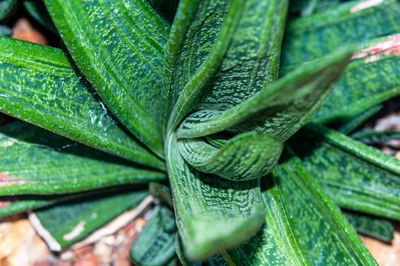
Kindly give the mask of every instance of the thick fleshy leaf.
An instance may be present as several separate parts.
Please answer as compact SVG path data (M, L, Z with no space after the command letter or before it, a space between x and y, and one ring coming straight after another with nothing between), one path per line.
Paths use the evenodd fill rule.
M400 71L398 67L400 63L400 35L391 35L391 36L372 41L361 50L354 55L351 62L346 69L338 82L332 92L322 106L316 113L313 119L314 122L322 123L335 122L340 123L359 115L367 109L388 99L400 93Z
M42 1L32 0L23 0L23 4L25 8L31 16L43 26L49 30L54 33L57 33L57 30L50 17L43 2Z
M37 232L47 243L52 251L58 251L76 242L86 236L111 220L126 210L136 207L148 194L146 191L133 191L129 192L112 193L105 196L92 197L84 200L76 200L68 202L55 206L35 211L34 214L29 215L29 219Z
M342 45L351 43L358 44L383 36L395 33L400 32L400 27L397 22L400 16L400 3L396 0L385 0L371 1L361 0L359 1L352 1L342 4L335 8L326 10L313 15L297 19L290 21L287 26L282 51L281 63L284 73L288 73L290 69L294 69L305 62L318 58L330 53Z
M137 143L119 127L101 101L96 98L84 82L76 73L62 50L8 38L0 37L0 110L15 117L40 126L74 140L133 161L142 164L160 169L164 168L163 162L150 152Z
M139 0L118 0L110 1L98 0L94 1L74 0L67 1L61 0L46 0L45 3L53 20L69 51L77 65L94 88L116 117L142 142L158 155L163 157L163 143L160 124L165 98L165 93L162 87L162 61L169 28L168 24L160 18L147 1Z
M347 135L352 132L356 129L362 124L374 115L376 114L382 109L383 105L379 104L380 105L377 105L367 109L362 113L350 119L341 125L337 130Z
M398 220L400 219L400 161L394 157L389 156L374 148L367 146L344 135L336 131L316 125L312 125L302 130L298 136L290 143L295 149L296 153L300 155L306 168L312 175L323 187L325 191L332 199L335 203L344 208L357 211Z
M17 3L18 0L3 0L1 1L0 2L0 20L3 20L14 8Z
M130 253L131 260L137 265L150 266L161 266L166 264L174 257L175 253L176 226L173 212L166 207L162 206L156 206L151 215L145 227L133 244Z
M205 174L197 171L184 161L179 152L176 137L172 135L168 137L167 150L167 167L172 191L177 224L183 243L185 253L189 259L194 261L208 258L220 251L234 246L251 237L261 226L265 218L265 211L258 180L243 182L234 182L222 179L214 175Z
M349 222L354 227L356 231L362 234L373 237L382 241L389 242L393 239L394 233L394 229L392 224L387 220L373 217L352 212L344 211L343 210L343 214Z
M226 179L234 181L246 181L258 178L267 174L271 171L278 161L282 152L283 144L280 138L263 133L251 132L238 135L227 142L223 147L219 148L213 146L202 139L183 139L178 142L179 151L184 159L193 167L202 172L207 173L214 174Z
M274 185L268 183L267 189L264 193L264 197L267 207L267 219L262 229L251 239L240 246L222 253L229 263L243 265L376 265L374 260L352 227L343 216L338 208L322 190L312 177L302 166L299 158L291 158L273 171Z
M192 12L193 16L190 26L186 32L181 46L180 53L176 53L174 72L171 79L171 92L172 102L176 102L170 118L169 128L174 129L183 118L192 111L206 109L219 110L231 107L243 101L261 89L264 85L276 80L278 71L280 49L287 10L288 1L263 1L257 0L235 1L200 1L196 12Z
M283 140L287 139L306 123L325 99L331 90L333 84L337 81L350 59L351 53L348 49L341 49L323 59L314 61L313 63L306 64L273 84L265 87L259 92L242 103L224 111L199 111L187 117L178 129L177 134L179 138L194 138L216 133L233 127L235 131L255 130L279 137Z
M29 194L56 194L94 189L128 183L142 183L165 179L165 173L141 168L122 160L59 136L37 127L21 122L16 122L0 128L0 195Z

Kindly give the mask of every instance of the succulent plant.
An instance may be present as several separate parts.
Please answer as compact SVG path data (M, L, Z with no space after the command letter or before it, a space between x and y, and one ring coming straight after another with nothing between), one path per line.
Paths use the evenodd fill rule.
M131 249L131 259L138 265L176 264L176 255L184 266L199 261L212 265L240 265L377 264L353 229L389 241L393 233L390 223L383 219L371 218L360 213L400 220L400 161L364 143L396 137L399 133L353 132L367 119L378 111L382 102L398 94L400 53L399 2L394 0L371 1L277 0L184 0L178 1L114 0L44 0L44 4L65 45L65 49L57 49L0 36L0 111L27 122L15 122L0 128L0 174L1 216L32 209L31 222L53 250L58 251L82 239L122 212L139 204L148 194L145 184L150 183L150 193L158 200L147 225ZM41 2L26 1L25 6L31 12L45 12ZM49 18L32 15L55 32ZM16 1L4 1L9 11ZM135 213L146 205L141 203Z

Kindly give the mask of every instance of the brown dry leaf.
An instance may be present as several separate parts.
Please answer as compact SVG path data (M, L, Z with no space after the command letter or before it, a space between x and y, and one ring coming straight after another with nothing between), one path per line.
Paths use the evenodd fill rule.
M13 33L12 38L23 40L40 44L46 45L48 44L47 40L43 34L33 28L32 26L26 18L20 18L16 23L12 29Z

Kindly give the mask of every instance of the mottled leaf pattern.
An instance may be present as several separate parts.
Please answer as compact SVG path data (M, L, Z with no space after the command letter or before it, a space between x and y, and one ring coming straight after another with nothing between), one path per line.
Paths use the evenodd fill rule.
M228 181L212 175L202 173L197 171L184 161L178 150L176 136L172 135L168 137L167 150L167 166L173 197L174 206L178 229L183 242L185 253L190 260L198 260L207 258L220 251L238 244L250 237L260 228L265 218L265 212L258 180L243 182L236 182Z
M271 187L266 182L267 188L263 195L267 206L267 219L262 229L254 237L237 248L224 252L227 261L241 265L367 265L376 265L376 263L363 244L352 227L345 219L336 205L326 195L308 172L303 168L299 159L294 157L288 160L274 170L273 174L275 186Z
M96 98L82 79L76 73L62 50L7 38L0 37L0 110L15 117L40 126L74 140L133 161L139 163L161 169L164 167L162 161L138 144L118 126L102 102Z
M21 122L17 122L0 128L0 195L29 194L56 194L94 189L127 183L142 183L165 179L165 174L157 171L140 168L127 162L90 148L31 125Z
M228 141L223 147L219 148L215 147L201 139L185 139L178 142L179 151L184 159L192 166L201 172L214 174L232 181L246 181L256 179L269 173L279 160L283 146L282 141L277 137L262 133L248 132L237 136Z
M53 20L69 51L79 68L116 117L142 142L160 156L163 156L163 148L160 123L161 113L165 96L162 89L162 59L169 29L168 24L164 22L150 6L147 1L139 0L117 0L113 1L101 0L92 1L78 0L65 1L61 0L45 0L46 5Z
M312 63L307 64L273 84L264 88L259 92L245 101L225 111L200 111L191 115L185 119L177 131L178 137L183 138L190 138L199 137L219 132L236 126L235 131L242 130L256 129L263 132L280 137L282 140L286 140L300 128L312 115L326 97L339 77L349 61L351 53L348 49L342 49L321 60L317 60Z
M400 161L393 157L389 156L374 148L367 146L340 133L317 125L306 127L299 136L290 143L303 160L304 164L307 169L323 187L326 193L332 198L335 203L344 208L357 211L398 220L400 219Z
M174 215L172 211L165 207L161 206L156 206L151 215L145 227L133 244L130 253L131 258L134 263L138 265L149 266L161 266L167 264L172 259L175 254L175 248L176 228Z
M394 230L393 226L390 221L357 213L345 211L342 211L344 215L349 222L354 227L356 231L365 235L370 236L375 238L386 242L390 242L393 238Z

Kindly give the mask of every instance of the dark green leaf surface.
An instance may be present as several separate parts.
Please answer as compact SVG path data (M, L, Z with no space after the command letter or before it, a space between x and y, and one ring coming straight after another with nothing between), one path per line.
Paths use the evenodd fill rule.
M59 136L44 130L22 122L16 122L0 128L0 173L0 195L27 194L56 194L93 189L128 183L142 183L165 179L165 173L139 168L122 160Z
M276 79L278 73L279 55L287 9L287 1L270 1L251 0L247 1L203 1L199 3L198 9L186 34L175 64L175 70L172 79L172 97L176 103L171 116L170 126L171 130L180 122L183 117L193 110L200 109L226 109L248 98L267 84ZM204 99L198 105L200 97Z
M201 173L190 167L181 156L178 150L176 137L172 135L168 137L167 150L167 167L170 180L178 229L183 242L185 253L189 259L194 261L208 258L220 251L238 244L252 236L261 226L265 218L265 212L259 187L259 180L244 182L234 182L225 180L213 175Z
M43 2L42 1L32 0L24 0L23 4L25 8L31 16L43 26L49 30L54 33L57 33L57 30L50 17Z
M366 121L381 110L383 106L384 105L379 104L379 105L374 106L365 110L364 111L364 112L354 117L347 121L339 127L338 131L342 132L342 133L347 135L352 132L356 129Z
M332 199L335 203L344 208L357 211L398 220L400 219L400 161L394 157L389 156L374 148L367 146L340 133L317 125L312 125L301 131L301 133L291 144L303 160L305 166L312 175L323 187L325 191Z
M175 220L173 212L167 208L162 206L156 206L151 215L145 227L133 244L130 253L131 260L137 265L150 266L161 266L166 264L175 256L175 245L176 231ZM173 224L170 228L166 227L165 223Z
M300 13L301 16L306 16L331 8L336 7L340 4L340 0L291 0L290 2L289 9L289 13L295 14Z
M264 192L264 198L267 208L267 221L257 235L237 248L232 249L223 253L228 263L240 265L376 265L374 260L352 227L346 220L337 207L322 190L312 177L302 166L299 158L292 158L276 168L273 173L275 184Z
M76 242L86 236L129 208L136 207L147 195L147 191L135 191L127 192L115 193L107 196L93 197L91 199L79 200L68 202L55 206L35 211L34 215L30 215L30 219L37 232L45 239L51 250L58 251Z
M371 129L366 129L353 133L351 136L351 138L355 139L364 143L369 144L379 143L391 140L396 140L400 139L400 131L394 131L390 130L386 131L378 131Z
M236 126L236 130L244 130L255 129L271 135L279 136L283 141L287 139L299 129L314 113L331 90L333 85L340 76L350 59L351 53L348 49L341 49L321 60L317 60L312 63L305 65L271 85L265 87L259 92L242 103L224 111L200 111L193 114L186 118L179 128L177 134L179 138L194 138L216 133Z
M0 25L0 36L4 36L9 37L12 35L12 31L9 27L2 25Z
M2 20L12 11L14 7L17 3L17 0L1 0L0 3L0 20Z
M375 238L386 242L390 242L393 238L394 230L393 225L387 220L373 217L359 214L360 213L356 213L345 211L343 211L343 214L349 222L354 227L356 231L365 235L370 236Z
M395 33L400 32L400 26L397 22L400 17L400 3L396 0L370 1L360 0L362 1L352 1L340 5L336 8L326 10L322 12L310 16L292 20L288 23L285 35L281 57L283 72L288 73L289 69L293 69L305 62L321 57L333 51L344 44L359 44L383 36Z
M231 139L222 148L217 148L201 139L185 139L178 142L178 145L181 155L191 166L204 173L214 174L226 179L234 181L246 181L258 178L267 174L271 171L278 161L282 152L283 144L281 140L277 137L262 133L252 132L241 134Z
M18 197L0 197L0 217L10 216L10 215L22 212L52 205L63 200L65 196L20 196Z
M45 3L69 51L79 68L117 118L142 142L158 155L163 157L163 143L160 124L166 92L162 89L162 60L168 34L169 27L151 7L147 1L139 0L120 0L110 1L98 0L94 1L72 0L68 1L60 0L49 0Z
M400 35L391 35L391 36L372 41L365 45L363 49L354 55L351 62L346 69L330 95L322 106L316 113L313 119L314 122L325 123L333 121L342 122L355 117L369 108L399 94L400 80L400 72L398 66L400 63Z
M160 200L161 203L166 203L169 207L173 208L173 204L172 197L170 189L166 186L162 184L154 182L150 182L152 183L149 183L149 191L152 196L157 199Z
M74 70L63 51L61 50L17 40L0 37L0 110L13 116L45 128L74 140L148 166L160 169L164 168L163 162L140 145L135 142L130 136L123 131L113 119L101 101L98 101Z

